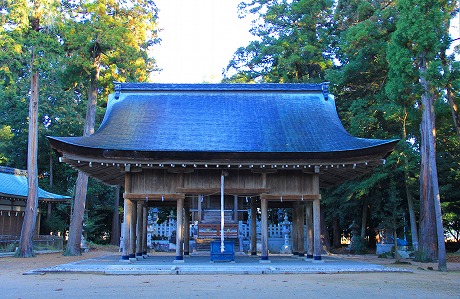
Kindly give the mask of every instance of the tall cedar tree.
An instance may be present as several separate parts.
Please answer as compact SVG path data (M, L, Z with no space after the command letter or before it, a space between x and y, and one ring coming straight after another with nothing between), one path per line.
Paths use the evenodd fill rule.
M113 81L124 81L128 80L147 81L149 72L154 69L154 60L148 56L148 50L156 41L156 32L155 23L157 15L157 9L153 1L147 0L137 0L128 2L98 1L84 1L77 3L71 1L64 3L70 17L63 31L64 46L68 55L68 67L66 72L69 83L78 93L83 94L85 90L88 98L83 136L93 135L96 125L97 99L99 94L106 96L111 87ZM81 255L80 247L84 218L88 181L88 176L80 171L77 178L75 196L69 232L69 237L65 253L67 255Z
M434 103L440 96L440 87L438 83L442 74L442 56L450 41L447 25L453 5L450 1L418 0L401 0L396 3L399 14L396 30L392 37L388 50L388 57L390 65L390 79L387 88L390 97L395 98L413 93L419 95L419 107L422 111L420 152L421 153L420 188L420 233L419 254L420 258L428 260L438 259L439 270L446 271L446 258L437 170L436 155L436 133Z
M389 102L385 92L385 85L388 79L388 66L386 48L392 34L395 30L395 22L397 15L394 2L386 0L374 1L365 0L349 1L338 1L334 17L334 26L331 30L331 34L334 38L332 44L336 58L340 62L335 69L328 72L327 78L331 81L343 121L353 135L374 138L393 138L400 135L402 141L385 165L387 169L394 169L389 174L392 180L385 180L385 176L378 180L374 181L375 185L364 195L363 200L355 200L356 205L361 201L370 205L375 219L380 226L385 222L385 213L378 210L379 200L375 199L370 200L380 187L389 190L390 181L406 182L398 188L406 191L411 227L412 245L417 246L418 238L414 204L414 197L416 193L414 181L415 173L409 163L415 164L416 160L414 151L406 145L406 140L413 137L407 135L407 129L414 129L414 124L418 122L418 116L413 108L413 104L403 103L393 100ZM346 204L341 195L337 196L326 196L325 201L328 205L339 206ZM366 226L366 213L362 215L362 234ZM343 217L342 213L335 212L336 217ZM359 194L355 190L349 189L352 193ZM401 155L404 159L393 159ZM383 205L383 210L389 210ZM366 180L365 176L359 180ZM344 183L348 186L353 183Z
M8 64L11 68L2 67L2 72L6 80L2 80L2 94L13 105L19 99L18 90L10 89L11 85L18 85L22 82L30 80L30 88L22 90L29 99L28 119L27 156L28 186L28 196L17 255L21 257L29 257L34 256L33 247L33 237L38 230L36 226L38 211L38 138L39 116L38 112L39 94L39 81L40 73L49 63L48 58L57 45L57 38L51 33L51 29L55 22L54 15L57 2L51 1L47 2L36 0L31 2L23 1L14 1L6 3L2 20L2 40L10 45L17 43L12 48L11 58ZM13 73L14 70L21 70L22 76ZM18 65L19 61L26 62L25 67ZM14 83L13 78L20 79Z
M279 83L323 82L325 78L325 70L332 66L332 62L326 51L328 43L326 31L331 19L333 1L325 0L296 0L292 1L272 0L254 0L241 3L239 8L242 15L249 13L255 14L259 17L254 22L251 32L258 40L252 41L248 46L239 48L234 54L226 69L224 82L256 82Z

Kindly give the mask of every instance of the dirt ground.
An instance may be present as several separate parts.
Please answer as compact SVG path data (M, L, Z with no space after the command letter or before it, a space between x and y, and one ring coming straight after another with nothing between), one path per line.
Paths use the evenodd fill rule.
M371 255L337 255L338 257L411 270L413 273L377 272L373 273L274 275L129 275L110 276L95 274L68 274L22 275L29 270L50 266L119 253L101 250L92 250L77 257L66 257L59 253L37 255L33 258L24 258L4 257L0 258L0 279L1 285L0 298L143 298L267 298L364 298L460 298L460 255L449 255L448 272L437 271L437 263L419 263L404 259L405 263L395 264L393 259L384 259Z

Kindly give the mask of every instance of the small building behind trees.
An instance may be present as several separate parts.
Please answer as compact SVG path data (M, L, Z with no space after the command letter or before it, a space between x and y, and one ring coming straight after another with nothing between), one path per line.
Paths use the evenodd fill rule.
M3 242L11 242L19 239L23 223L28 193L27 171L3 166L0 166L0 235ZM39 188L38 192L39 202L51 204L68 201L72 197L52 193ZM37 239L40 234L40 211L39 209L34 235Z

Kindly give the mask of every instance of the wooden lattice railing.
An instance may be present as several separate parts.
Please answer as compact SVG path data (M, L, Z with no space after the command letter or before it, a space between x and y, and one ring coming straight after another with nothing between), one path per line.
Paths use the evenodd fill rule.
M221 234L220 232L221 228L221 224L198 224L198 230L197 237L200 238L220 238ZM224 225L224 236L228 238L238 238L238 224L233 224L229 223Z

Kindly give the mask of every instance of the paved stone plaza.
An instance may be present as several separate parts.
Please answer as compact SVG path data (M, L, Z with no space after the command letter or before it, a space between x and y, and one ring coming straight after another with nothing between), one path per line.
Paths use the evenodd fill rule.
M157 253L133 262L121 261L119 255L109 255L50 267L34 269L25 274L59 273L67 272L72 273L93 273L111 275L175 275L182 274L186 275L213 274L304 274L337 273L382 272L411 272L407 270L363 262L346 260L327 256L319 261L288 255L271 255L269 261L260 262L260 257L241 254L237 254L234 262L211 262L209 254L193 255L185 258L183 263L178 263L174 259L174 255L166 253Z

